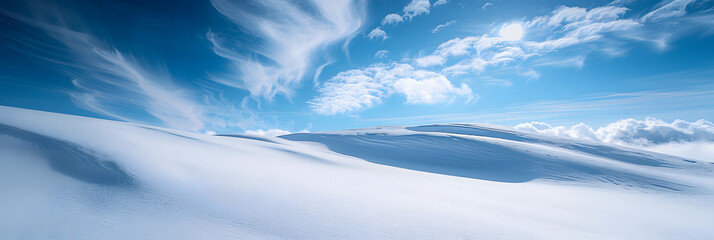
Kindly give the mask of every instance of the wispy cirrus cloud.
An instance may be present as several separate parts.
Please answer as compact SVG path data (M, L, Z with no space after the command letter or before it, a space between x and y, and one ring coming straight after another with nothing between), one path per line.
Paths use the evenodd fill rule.
M433 5L434 7L447 4L448 2L448 0L437 0Z
M26 47L23 53L43 60L72 79L72 83L78 90L69 92L73 101L79 106L91 111L126 121L141 122L141 112L147 113L172 128L195 131L204 128L201 110L198 104L189 99L186 92L172 83L170 77L142 67L131 57L114 48L103 46L99 40L88 34L70 29L63 13L45 6L33 6L36 16L30 17L3 11L2 14L42 31L65 47L61 55L54 52L56 48L50 43L43 44L37 41L18 40L21 45ZM55 19L51 23L38 19Z
M256 46L243 47L233 42L229 34L209 32L207 36L213 46L215 53L231 62L229 73L213 77L217 82L249 91L254 98L271 99L278 94L291 96L294 89L316 64L317 58L316 54L333 44L350 40L361 27L365 16L365 2L361 0L312 0L299 3L285 0L272 0L239 2L224 0L211 0L214 8L242 30L260 40Z
M581 68L584 66L586 57L582 55L578 55L580 56L576 56L564 58L541 58L537 60L532 61L532 66L547 66L566 67L570 67Z
M387 50L378 50L375 54L374 58L378 58L377 59L381 58L385 58L389 56L389 51Z
M683 16L686 12L686 7L697 0L672 0L668 2L664 1L659 4L660 6L654 10L644 15L640 20L643 22L653 21L657 21L663 19L674 17L678 17Z
M38 30L50 37L53 41L41 40L35 35L10 36L10 40L17 42L15 50L40 61L40 63L69 77L74 88L66 92L78 107L118 120L156 125L177 129L197 132L202 131L232 131L238 128L261 126L260 120L243 106L235 107L220 97L220 93L215 91L203 92L193 90L177 85L165 69L148 67L130 54L105 43L85 30L81 31L76 29L86 29L77 17L67 17L71 13L63 11L55 6L36 4L28 4L34 15L30 16L0 10L0 14L11 18L13 26L22 27L29 26L28 32Z
M457 22L454 20L452 20L447 22L446 23L437 25L436 27L432 29L432 33L436 33L437 32L443 28L444 28L453 24Z

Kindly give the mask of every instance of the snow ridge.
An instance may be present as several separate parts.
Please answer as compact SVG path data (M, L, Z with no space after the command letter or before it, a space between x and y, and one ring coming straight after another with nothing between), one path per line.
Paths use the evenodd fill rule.
M710 238L714 236L710 223L714 221L714 164L602 143L519 131L510 127L482 124L442 124L410 127L394 126L327 132L290 134L278 137L261 137L241 135L204 135L148 126L0 106L0 213L0 239L153 239L162 238L193 239L435 239L503 239L522 238L535 239L572 238L582 239L643 238L647 239Z

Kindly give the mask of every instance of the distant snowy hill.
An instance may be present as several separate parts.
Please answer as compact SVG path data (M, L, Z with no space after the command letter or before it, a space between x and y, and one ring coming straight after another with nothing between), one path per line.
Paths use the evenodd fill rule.
M0 235L0 239L378 239L703 239L714 237L714 164L596 142L522 132L508 127L479 124L453 124L406 127L381 127L330 132L303 133L272 137L237 135L210 136L141 125L0 106Z

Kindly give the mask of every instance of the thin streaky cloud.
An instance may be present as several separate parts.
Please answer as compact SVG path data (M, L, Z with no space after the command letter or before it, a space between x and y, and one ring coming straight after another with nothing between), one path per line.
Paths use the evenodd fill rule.
M384 58L388 57L390 52L387 50L378 50L375 54L374 58L380 59L378 58Z
M216 53L232 63L228 73L220 76L218 82L249 91L252 97L270 100L278 94L289 96L294 94L294 90L308 72L314 71L315 63L319 60L316 54L334 43L351 39L361 27L365 16L365 2L360 0L312 0L307 4L314 8L308 9L301 4L284 0L254 1L252 9L246 2L238 3L225 0L212 0L213 7L232 22L254 36L263 39L261 43L247 50L250 54L239 53L233 50L236 46L223 35L219 33L209 33L208 37ZM264 60L253 56L261 56Z
M441 30L441 29L451 25L457 22L454 20L452 20L447 22L446 23L437 25L436 27L432 29L432 33L435 33Z
M436 0L438 1L434 2L432 6L434 7L447 4L448 2L448 0Z
M660 7L646 14L640 19L642 22L653 21L674 17L678 17L683 16L686 12L686 7L697 0L671 0L669 1L664 1L660 2Z
M135 122L144 122L133 111L145 112L159 120L167 126L173 128L194 131L198 131L204 127L200 105L187 98L186 91L174 85L168 76L163 76L152 70L148 70L139 66L134 59L114 48L101 46L98 40L86 33L75 31L65 27L39 21L32 18L2 11L2 13L25 24L38 28L54 39L60 42L67 48L69 59L56 59L42 51L27 51L26 54L46 61L56 69L72 79L72 83L78 91L69 91L72 100L80 107L121 120ZM52 17L62 19L63 13L42 8L41 12L54 15ZM22 41L31 49L41 49L49 46L37 46L31 41Z

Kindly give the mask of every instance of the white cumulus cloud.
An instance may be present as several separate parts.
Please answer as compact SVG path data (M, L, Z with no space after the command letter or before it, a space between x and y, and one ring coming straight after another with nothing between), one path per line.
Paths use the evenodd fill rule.
M702 119L692 122L677 119L671 122L666 122L659 119L649 117L643 120L629 119L623 119L609 124L596 130L583 123L569 127L559 126L554 127L542 122L533 122L518 124L515 128L522 131L542 133L546 134L599 141L640 148L652 151L686 157L699 160L714 162L714 123Z
M407 103L414 104L433 104L452 100L454 95L459 96L467 96L471 95L472 91L466 84L462 83L460 87L453 86L449 80L444 76L437 73L425 71L417 71L416 74L422 76L417 76L418 80L411 78L401 78L394 83L394 88L396 92L404 94L407 99Z
M609 124L596 130L583 123L578 124L570 127L560 126L554 127L542 122L533 122L520 124L515 127L518 130L593 140L623 145L643 147L661 152L688 157L696 156L695 159L700 159L704 152L714 152L714 151L707 151L705 147L714 145L714 123L702 119L692 122L681 120L675 120L672 122L666 122L659 119L649 117L643 120L629 119L623 119ZM696 153L691 154L681 154L687 150L691 150Z
M330 115L354 112L370 108L382 102L391 95L395 93L405 95L408 104L433 104L453 101L456 97L465 97L469 102L473 97L471 89L463 83L458 87L454 86L446 77L438 73L424 70L418 70L410 65L402 63L392 63L390 64L376 64L364 69L358 69L341 72L329 80L319 89L320 95L309 102L315 112L322 114Z
M611 143L623 143L641 145L654 145L667 143L686 142L695 142L699 141L714 142L714 124L708 121L702 119L694 122L689 122L682 120L675 120L669 123L659 119L649 117L644 120L627 119L620 120L594 130L588 126L582 123L567 128L562 126L552 127L546 123L538 122L525 123L517 125L516 129L534 132L547 133L578 138L586 138Z

